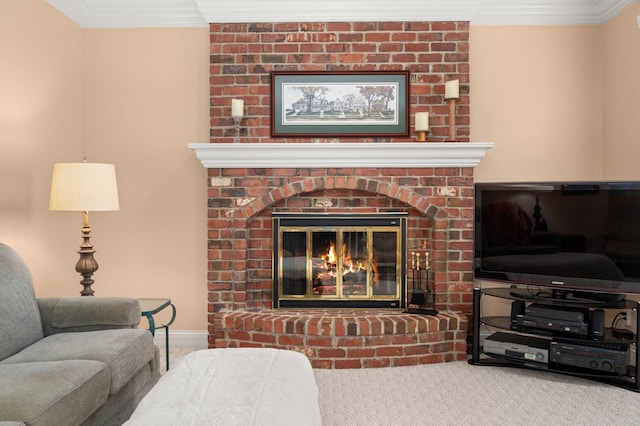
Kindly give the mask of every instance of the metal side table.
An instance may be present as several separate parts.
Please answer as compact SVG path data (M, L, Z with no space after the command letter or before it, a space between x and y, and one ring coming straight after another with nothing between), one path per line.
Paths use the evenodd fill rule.
M165 328L165 340L166 370L169 371L169 326L174 322L176 315L176 308L171 302L171 300L166 298L140 298L138 299L141 309L141 314L147 318L149 325L149 330L154 337L156 329ZM166 308L171 306L172 314L170 319L167 323L156 326L154 316Z

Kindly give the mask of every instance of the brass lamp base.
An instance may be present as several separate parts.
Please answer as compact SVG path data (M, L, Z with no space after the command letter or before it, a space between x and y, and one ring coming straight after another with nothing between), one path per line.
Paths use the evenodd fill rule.
M83 220L82 235L83 241L78 252L80 258L76 264L75 268L77 272L81 274L83 278L79 283L85 288L79 293L83 296L94 296L94 291L91 287L94 282L92 278L93 273L98 270L98 264L93 255L96 252L90 242L90 236L91 230L88 221L88 212L83 212Z

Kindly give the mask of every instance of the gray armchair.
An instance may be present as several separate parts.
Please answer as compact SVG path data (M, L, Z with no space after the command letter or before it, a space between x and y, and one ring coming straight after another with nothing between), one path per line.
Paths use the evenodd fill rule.
M96 425L121 424L131 415L138 403L160 377L159 352L150 333L137 327L140 321L140 308L137 300L129 298L74 297L36 299L29 270L16 252L0 242L0 423L4 421L30 425Z

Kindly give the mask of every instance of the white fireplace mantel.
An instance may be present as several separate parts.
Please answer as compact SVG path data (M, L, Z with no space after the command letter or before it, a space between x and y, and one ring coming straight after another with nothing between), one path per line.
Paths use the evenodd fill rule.
M310 168L325 167L378 167L382 168L405 167L475 167L484 156L487 150L493 147L493 142L430 142L416 143L407 143L220 143L188 144L189 148L195 151L197 157L205 168L293 168L306 167Z

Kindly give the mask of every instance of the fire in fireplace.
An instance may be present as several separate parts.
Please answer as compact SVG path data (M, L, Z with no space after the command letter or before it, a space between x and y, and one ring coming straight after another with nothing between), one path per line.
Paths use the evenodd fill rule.
M364 308L405 308L406 242L406 213L378 213L373 215L351 214L325 214L273 213L274 248L273 263L274 267L273 294L273 304L275 308L300 307L318 308L323 307Z

